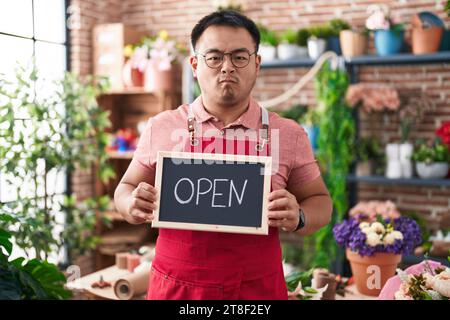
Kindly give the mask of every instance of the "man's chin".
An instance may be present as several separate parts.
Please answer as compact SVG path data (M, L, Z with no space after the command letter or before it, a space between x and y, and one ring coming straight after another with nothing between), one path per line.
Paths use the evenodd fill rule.
M234 93L235 92L230 90L227 90L223 91L219 98L220 101L225 104L231 104L236 103L237 97L238 96Z
M219 100L220 100L221 104L226 105L232 105L236 104L237 100L235 95L222 95Z

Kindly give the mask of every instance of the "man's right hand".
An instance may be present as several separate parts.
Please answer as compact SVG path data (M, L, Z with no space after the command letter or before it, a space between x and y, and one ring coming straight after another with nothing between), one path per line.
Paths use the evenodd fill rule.
M157 198L157 189L151 185L145 182L140 182L138 186L132 191L127 211L127 215L126 219L129 223L134 224L138 224L147 223L151 222L154 218L153 211L156 210L157 206L155 202Z

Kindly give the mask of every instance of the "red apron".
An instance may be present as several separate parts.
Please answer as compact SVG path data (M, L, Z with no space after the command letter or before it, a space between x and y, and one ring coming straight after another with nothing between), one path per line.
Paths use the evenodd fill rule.
M223 299L234 300L274 300L287 299L287 291L282 266L282 257L280 243L277 228L269 227L269 235L255 235L197 231L168 229L160 228L156 246L156 254L152 264L147 299L156 300L219 300ZM213 137L200 139L198 146L194 146L188 141L185 151L190 152L203 152L210 143L223 143L223 152L227 153L227 143L234 143L234 150L238 150L236 140L231 141L221 138ZM257 143L247 140L245 144L245 155L250 155L249 149L255 147ZM264 144L262 151L257 154L268 155L268 144Z

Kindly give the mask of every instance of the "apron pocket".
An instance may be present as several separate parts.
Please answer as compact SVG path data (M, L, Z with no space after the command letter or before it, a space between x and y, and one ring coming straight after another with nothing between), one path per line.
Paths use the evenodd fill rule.
M223 287L195 282L181 280L160 271L152 266L151 271L147 299L152 300L219 300L223 299Z

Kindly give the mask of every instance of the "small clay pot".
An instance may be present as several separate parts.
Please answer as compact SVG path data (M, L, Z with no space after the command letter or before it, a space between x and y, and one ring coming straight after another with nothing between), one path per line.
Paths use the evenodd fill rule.
M378 252L371 256L362 256L357 253L347 249L346 252L347 259L349 260L354 280L358 291L362 294L370 296L378 296L388 279L395 275L397 266L400 262L402 257L400 254L388 253L382 253Z

